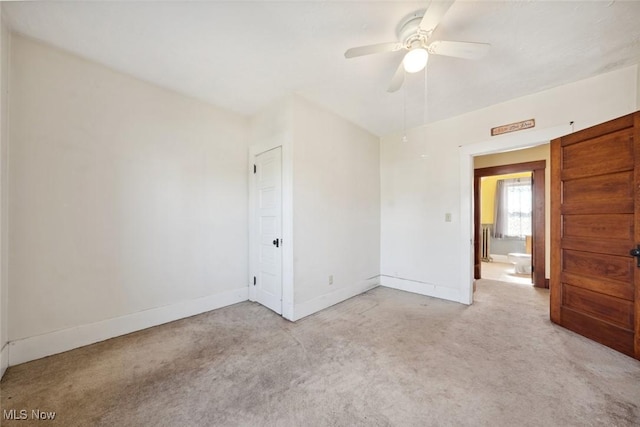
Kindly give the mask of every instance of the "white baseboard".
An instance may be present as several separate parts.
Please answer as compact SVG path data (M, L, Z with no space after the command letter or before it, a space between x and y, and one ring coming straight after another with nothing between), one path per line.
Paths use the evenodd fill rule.
M283 301L282 317L288 320L293 321L294 321L294 303L290 302Z
M8 344L8 365L11 366L70 350L126 334L198 314L248 300L248 287L243 287L234 290L166 306L151 309L111 319L61 330L13 341ZM5 361L4 348L2 360Z
M464 303L460 298L461 293L460 293L459 289L455 289L422 282L415 281L407 279L398 278L381 275L381 285L387 287L400 290L447 300Z
M354 285L340 288L333 292L326 294L303 303L295 304L293 313L294 315L292 320L295 321L310 315L362 293L379 286L379 277L363 281Z
M1 380L9 364L9 343L5 343L1 350L0 351L0 380Z

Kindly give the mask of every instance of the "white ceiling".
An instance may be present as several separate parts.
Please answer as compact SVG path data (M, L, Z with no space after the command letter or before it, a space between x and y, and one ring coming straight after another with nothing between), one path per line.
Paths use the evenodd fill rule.
M429 2L381 1L264 1L105 2L93 1L78 2L44 1L2 3L3 12L14 30L130 74L245 115L256 113L287 94L297 93L348 119L375 134L382 136L402 129L406 118L406 127L442 119L640 62L640 1L508 1L458 0L451 8L435 32L433 39L486 42L493 45L489 55L478 62L432 55L429 61L426 83L423 73L409 76L404 89L391 95L385 91L402 55L400 51L345 60L343 53L350 47L396 40L396 26L407 15L427 7Z

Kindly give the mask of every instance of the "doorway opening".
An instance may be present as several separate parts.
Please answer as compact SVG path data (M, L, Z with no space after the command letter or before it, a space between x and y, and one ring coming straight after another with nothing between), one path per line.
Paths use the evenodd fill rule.
M513 282L522 283L522 279L528 282L526 275L531 274L531 282L535 287L544 288L548 287L545 275L545 160L474 169L474 279L482 279L483 257L485 266L485 276L491 272L499 274L486 264L492 261L502 261L506 268L510 268L508 264L513 264ZM483 223L482 190L483 178L486 184L484 190L491 189L490 183L494 181L493 198L498 202L492 204L491 215L487 210ZM498 254L491 254L492 241L495 250L496 245L502 246ZM507 271L503 278L512 277ZM492 224L488 221L493 215Z
M485 279L509 283L525 285L532 285L532 279L531 274L521 273L517 272L513 263L501 261L481 261L481 279Z
M460 302L467 304L473 304L474 278L475 265L474 260L475 235L474 230L474 206L473 202L474 186L474 158L478 156L516 150L533 147L547 143L551 140L571 132L572 128L570 124L504 135L495 138L466 145L460 146L460 177L461 181L460 202L461 209L460 214L461 227L460 240L460 262L463 267L460 274Z
M530 171L502 175L484 176L480 178L480 189L479 193L480 201L480 254L481 264L480 278L520 284L532 284L532 272L531 268L533 211L532 173Z

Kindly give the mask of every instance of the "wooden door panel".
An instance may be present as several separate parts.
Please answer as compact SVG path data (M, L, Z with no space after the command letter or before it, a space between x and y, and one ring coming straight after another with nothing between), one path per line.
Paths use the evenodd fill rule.
M568 205L578 202L583 202L601 204L606 204L614 200L622 200L627 201L632 200L634 189L634 181L633 172L629 171L621 172L591 177L587 177L569 180L565 180L563 184L563 193L564 195L563 204Z
M570 238L575 237L599 240L604 239L624 240L633 243L633 214L588 214L584 215L563 215L563 238Z
M579 334L605 345L630 356L634 356L634 346L633 344L634 332L620 327L614 324L605 322L593 316L573 310L567 307L563 307L562 312L563 326Z
M629 330L633 329L634 314L633 311L634 306L633 301L623 300L618 298L612 297L578 287L565 284L563 295L563 306L588 314L594 315L607 320Z
M634 301L634 288L627 283L606 279L589 277L573 273L563 272L561 276L561 282L563 285L573 285L600 293L612 296L630 301Z
M582 176L591 176L604 173L609 173L633 169L633 129L626 129L617 132L605 135L584 141L577 145L567 145L563 151L563 171L567 179L573 179Z
M634 128L635 114L631 114L597 125L562 137L562 144L567 145L573 144L573 143L600 137L604 135L609 135L625 129Z
M615 256L570 250L564 250L562 262L564 267L563 271L580 275L617 281L627 283L633 279L635 267L633 258Z
M552 232L551 317L554 322L640 360L640 323L638 319L640 270L635 259L628 252L640 242L640 113L635 113L552 141Z
M589 201L579 201L562 206L561 211L562 214L600 214L606 211L607 212L613 214L622 214L632 212L634 208L634 201L631 199L611 199L601 203Z
M594 253L604 253L612 255L624 256L628 256L631 243L623 240L601 240L596 243L595 244L594 239L587 239L571 237L568 237L562 240L562 249L571 249Z

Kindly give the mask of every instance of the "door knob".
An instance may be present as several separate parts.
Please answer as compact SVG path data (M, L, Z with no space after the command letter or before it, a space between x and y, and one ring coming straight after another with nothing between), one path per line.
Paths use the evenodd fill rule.
M274 242L272 242L274 246L279 247L279 240L278 238L276 239L272 241ZM639 251L639 256L640 254L640 249Z
M630 250L629 254L632 256L637 258L637 266L640 267L640 245L637 245L637 248L633 249Z

